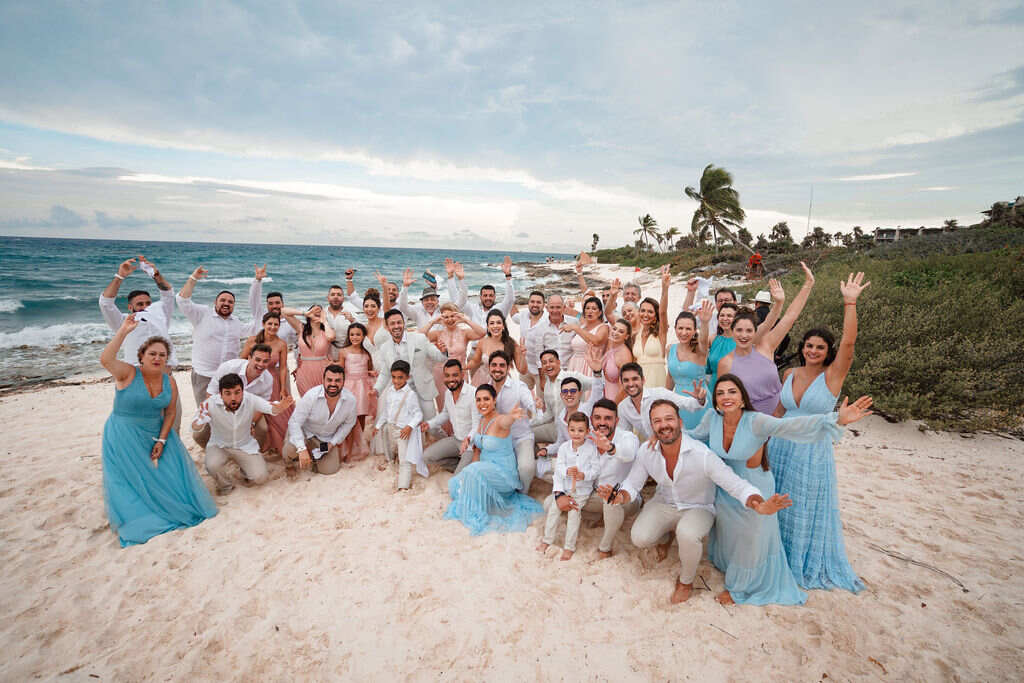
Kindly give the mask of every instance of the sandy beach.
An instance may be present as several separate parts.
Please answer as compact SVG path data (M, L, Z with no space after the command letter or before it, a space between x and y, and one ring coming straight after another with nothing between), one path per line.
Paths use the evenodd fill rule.
M1024 484L1024 443L997 436L923 432L914 423L890 424L875 416L853 426L837 449L836 458L848 554L868 589L860 593L812 591L805 607L720 606L711 597L722 588L722 575L705 561L700 568L695 598L680 607L668 604L678 562L673 553L662 563L630 546L628 517L610 560L594 561L600 531L585 520L576 556L570 563L536 553L542 519L523 534L471 536L459 523L445 520L448 472L415 478L412 492L396 494L394 469L380 473L367 461L328 477L304 473L290 481L276 459L269 484L217 497L220 514L197 527L161 535L144 545L122 550L108 527L102 501L100 437L115 394L111 381L51 387L0 398L0 419L8 434L0 492L3 558L1 679L120 680L304 680L352 677L358 680L824 680L1017 680L1024 665L1024 508L1017 498ZM602 278L632 279L632 269L601 265L586 271ZM187 423L194 409L187 374L178 373ZM197 463L203 454L186 433L185 441ZM550 486L537 481L531 493L541 500ZM681 304L682 286L673 286L673 311Z

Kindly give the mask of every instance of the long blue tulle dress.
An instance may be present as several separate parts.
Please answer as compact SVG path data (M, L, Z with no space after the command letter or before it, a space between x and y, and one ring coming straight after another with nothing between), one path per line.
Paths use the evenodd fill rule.
M176 529L195 525L217 514L217 508L177 433L171 429L156 468L150 458L154 438L159 436L163 421L163 410L171 403L172 391L169 378L164 375L161 393L155 398L150 396L140 372L137 368L132 382L126 388L116 390L113 410L104 427L102 443L104 491L109 522L112 530L118 534L122 547L144 543L154 536Z
M669 347L667 358L667 368L674 381L674 393L684 395L683 390L692 391L694 380L704 384L706 377L706 367L689 361L678 361L677 350L678 344L674 344ZM707 407L692 412L686 411L680 412L686 429L693 429L699 424ZM707 400L706 405L710 405L711 401Z
M471 463L449 481L449 492L452 500L445 513L444 518L460 520L474 536L491 531L525 531L532 520L544 512L539 502L516 491L521 486L512 439L478 434L473 436L473 442L481 451L479 461Z
M712 563L725 574L725 587L737 604L803 604L808 596L798 586L790 569L782 544L777 515L761 515L745 506L745 501L738 501L719 488L715 498L715 523L709 536L708 555ZM728 452L723 448L723 418L716 410L708 410L698 429L689 431L690 435L705 442L739 476L758 488L766 500L776 492L774 476L760 467L750 468L745 464L770 437L783 435L802 440L839 437L843 430L836 425L837 414L781 419L755 412L744 411Z
M827 438L811 443L797 443L788 439L774 438L769 441L768 454L777 489L790 494L794 505L778 512L782 542L797 583L806 589L826 589L839 588L859 593L864 587L847 559L840 514L832 439ZM815 378L805 392L798 407L793 395L791 373L783 387L780 399L788 417L829 413L834 407L838 398L829 391L824 372Z

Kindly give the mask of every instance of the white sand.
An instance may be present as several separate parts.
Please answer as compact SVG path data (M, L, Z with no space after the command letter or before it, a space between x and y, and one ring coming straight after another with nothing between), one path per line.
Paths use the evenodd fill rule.
M102 502L100 436L114 396L111 382L45 389L0 399L0 421L7 435L0 492L3 560L1 680L189 679L302 680L353 677L357 679L554 680L780 680L1018 680L1024 667L1024 515L1018 498L1024 484L1024 443L991 436L922 433L913 424L891 425L871 417L837 447L837 465L849 558L869 588L860 594L812 591L805 607L719 606L711 596L722 588L722 574L704 562L693 600L679 607L668 604L679 560L673 554L660 565L628 544L628 518L610 561L593 561L600 530L584 523L575 559L566 563L535 553L542 519L523 534L472 536L458 523L441 519L448 502L446 472L415 480L411 493L394 494L395 470L379 474L368 461L330 477L305 474L290 482L276 461L270 483L217 498L220 514L197 527L165 534L142 546L121 550L107 524ZM966 594L947 576L879 553L873 544L947 571L968 587ZM193 408L188 378L178 376L188 417ZM532 492L539 499L548 487L539 481ZM202 454L186 436L194 458Z

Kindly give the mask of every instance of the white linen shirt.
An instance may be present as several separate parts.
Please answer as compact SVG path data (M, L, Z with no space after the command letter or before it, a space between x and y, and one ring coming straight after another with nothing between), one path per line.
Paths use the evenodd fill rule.
M427 325L440 311L440 300L433 313L428 313L421 302L410 304L408 298L408 287L402 286L396 305L406 318L415 321L416 330L424 334L428 332ZM458 298L458 286L455 277L447 279L447 287L450 299L453 303Z
M631 500L636 500L649 475L658 486L653 500L672 506L678 510L695 508L707 510L713 514L716 485L744 505L751 495L762 495L758 489L739 476L708 447L682 433L679 454L672 478L668 475L660 442L652 447L646 443L641 446L634 463L622 487L629 495Z
M445 389L443 409L439 414L427 421L429 429L436 429L449 421L452 426L453 436L461 442L470 435L474 427L473 415L476 411L475 406L475 387L467 382L462 385L458 401L455 402L452 391Z
M138 359L138 348L146 340L155 335L166 339L171 346L167 365L173 368L179 364L169 331L169 323L173 315L175 299L173 290L160 290L160 300L153 303L135 318L145 318L138 326L127 335L121 347L124 361L138 367L140 363ZM99 298L99 306L104 319L113 331L117 331L128 314L117 309L116 298L106 297L101 294Z
M558 451L558 456L554 465L552 476L552 492L572 493L572 482L566 471L571 467L576 467L584 476L584 480L576 482L575 489L576 495L583 496L589 495L593 492L596 480L599 474L599 455L593 443L589 440L585 440L578 449L573 448L572 442L568 441L562 444Z
M623 483L631 470L640 446L639 440L632 432L616 429L611 440L615 447L615 454L606 453L602 454L599 451L599 474L597 478L597 486L607 485L612 486Z
M562 369L554 380L545 377L545 382L543 392L544 411L536 415L531 423L535 426L545 424L554 421L563 405L560 398L561 382L568 377L572 377L580 381L584 391L589 390L593 383L592 378L584 376L580 373Z
M246 391L238 408L233 412L228 411L219 395L211 396L204 402L209 413L207 417L201 417L201 408L194 421L195 424L209 424L211 428L209 443L216 446L241 450L250 454L260 453L258 442L252 435L251 428L256 413L271 414L273 409L270 402Z
M501 311L506 320L515 301L514 286L511 278L506 278L505 285L505 292L503 298L495 303L491 308L485 310L478 301L468 301L468 292L464 280L458 280L458 299L453 302L458 307L466 313L468 317L480 326L485 327L487 313L493 308Z
M558 351L559 339L559 331L549 323L547 313L542 311L541 315L537 321L533 321L528 310L524 310L515 314L510 318L519 326L520 335L524 342L528 373L536 376L539 372L540 355L544 350L551 349Z
M496 411L501 414L507 414L519 403L527 415L511 424L509 436L516 443L528 438L532 440L534 438L529 419L535 413L535 405L532 394L527 386L520 380L508 376L497 394L496 405ZM473 409L473 433L479 433L480 411Z
M246 371L249 360L238 358L223 362L215 371L208 386L207 391L208 395L219 395L220 388L219 383L221 378L228 374L234 373L241 377L244 391L255 395L269 401L273 390L273 377L269 371L265 369L255 380L249 382L246 375Z
M563 365L567 364L572 354L571 341L576 333L570 330L561 331L558 326L551 322L550 318L550 314L546 314L548 323L555 332L557 341L552 348L556 350ZM566 320L565 315L563 317L563 324Z
M418 398L408 382L400 389L395 389L394 385L389 385L382 395L380 400L382 408L375 425L378 429L387 423L400 427L412 427L416 430L423 419Z
M546 448L549 455L557 453L562 445L569 441L568 427L567 420L569 411L563 402L555 422L557 432L556 441ZM603 377L594 377L589 399L580 402L574 411L582 412L589 418L592 412L594 404L603 397L604 383Z
M211 377L222 362L238 357L241 345L241 339L257 332L262 326L259 318L247 325L233 315L224 318L217 314L211 306L194 303L192 297L185 298L178 294L176 300L179 308L193 326L192 366L197 375ZM262 310L260 302L261 287L259 280L254 279L250 289L250 307L254 312Z
M703 406L693 397L677 394L673 391L663 387L643 388L640 413L636 408L631 397L628 396L619 403L619 421L628 429L633 431L642 440L647 440L653 434L650 419L650 408L654 401L662 399L671 401L681 410L689 412L700 410Z
M326 442L333 446L344 441L356 421L356 397L348 390L343 388L333 412L329 412L323 385L319 385L307 391L297 402L288 424L288 436L291 443L301 450L306 448L305 438L315 437L322 442Z

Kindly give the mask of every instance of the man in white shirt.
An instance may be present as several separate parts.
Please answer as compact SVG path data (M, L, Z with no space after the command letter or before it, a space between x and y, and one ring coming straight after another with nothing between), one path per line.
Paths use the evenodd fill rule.
M266 275L266 267L255 269L255 275L249 291L249 307L257 316L248 324L244 324L234 316L235 295L226 289L217 294L213 307L194 303L192 295L197 282L209 275L207 270L200 265L190 276L176 297L178 307L193 326L192 367L191 375L193 391L197 405L205 399L210 378L222 362L238 357L242 338L258 332L262 325L262 296L261 281Z
M571 341L576 332L562 328L563 323L566 322L564 315L564 302L561 295L552 295L548 298L546 307L548 316L548 324L557 332L557 345L546 347L555 349L561 362L567 362L572 353L571 348Z
M267 294L266 299L266 306L267 312L277 313L280 317L281 321L281 326L277 333L278 337L285 341L289 348L294 348L297 344L298 340L298 336L296 332L290 325L285 322L282 312L284 305L283 296L281 292L275 291ZM260 318L262 324L263 313L259 313L258 317ZM254 320L257 316L254 311Z
M620 381L623 389L628 396L619 403L619 417L624 427L634 432L642 442L652 437L652 430L649 415L650 406L658 399L673 402L680 411L694 412L703 409L703 404L691 395L681 395L663 387L645 388L642 367L633 361L622 366L620 370Z
M538 398L537 413L531 422L536 441L543 443L554 443L558 437L557 427L555 420L563 405L560 396L562 382L569 377L577 379L585 392L592 387L592 379L576 372L562 369L558 353L555 349L549 348L540 353L540 370L544 377L543 394Z
M99 307L106 323L116 333L129 313L135 313L138 326L127 335L122 346L124 361L137 367L139 363L137 351L141 343L154 336L165 338L171 351L165 369L170 374L179 363L169 334L169 324L173 315L175 299L171 285L144 256L138 255L139 265L134 258L130 258L120 264L112 280L99 296ZM116 300L122 282L140 266L153 278L160 292L160 301L154 304L149 293L144 290L132 290L128 296L128 314L117 309ZM173 429L180 433L180 426L182 410L179 392L176 407L176 412Z
M475 411L475 388L465 380L465 374L461 362L453 358L446 361L443 368L443 379L446 390L442 412L419 425L424 435L431 429L436 430L447 422L451 425L452 435L436 441L424 450L423 458L426 463L440 462L448 469L457 473L471 461L472 449L462 450L462 444L469 436L473 429L473 415Z
M455 273L457 280L457 298L452 302L467 314L478 325L485 326L486 315L492 308L496 308L507 318L515 301L514 289L511 272L511 257L505 256L501 268L506 277L505 291L502 301L496 303L496 291L493 285L483 285L479 291L479 302L468 302L468 291L465 284L464 273L461 264L456 264Z
M424 477L428 474L422 455L422 441L419 427L423 418L416 395L408 382L410 373L409 363L403 360L396 360L390 367L391 383L383 393L379 403L379 413L372 432L374 446L373 451L386 457L389 461L398 460L399 468L397 490L408 490L411 486L413 467Z
M298 401L288 424L288 442L284 447L283 458L287 468L297 460L300 468L307 468L312 464L318 474L334 474L340 469L342 458L341 447L356 421L356 397L344 387L345 375L343 366L332 364L325 368L322 385L311 388Z
M496 409L498 413L507 414L518 404L523 408L524 416L513 423L510 428L509 438L513 440L521 486L520 491L527 495L536 473L535 442L528 418L535 414L535 404L529 388L520 380L508 376L508 370L512 359L501 349L490 354L488 361L491 384L497 392ZM480 413L474 409L472 434L478 432L480 417ZM467 441L462 444L464 450L469 445Z
M521 342L525 349L528 374L521 377L532 390L537 383L540 370L540 353L547 349L556 349L559 341L559 333L558 329L550 325L544 309L545 299L543 293L539 291L532 291L529 296L526 311L520 311L512 315L511 319L519 326Z
M354 314L344 310L345 296L344 291L340 285L332 285L329 289L327 297L327 305L324 309L325 317L325 323L331 326L334 330L336 343L343 344L347 341L347 333L350 323L355 322ZM332 354L336 349L332 348Z
M218 495L230 492L234 487L225 469L229 460L234 460L250 483L258 485L267 482L268 471L259 446L250 429L253 421L264 415L276 415L288 409L294 401L289 395L275 404L244 390L244 382L241 375L230 373L220 378L219 394L210 397L201 404L192 425L194 431L207 430L209 441L205 446L205 463L207 470L216 483Z
M428 286L423 289L418 303L409 304L409 289L415 280L412 270L407 268L403 274L403 286L400 291L396 305L407 318L414 321L417 331L425 334L428 332L427 325L439 312L439 300L437 288ZM454 301L458 295L458 286L454 277L449 273L447 284L450 299Z
M374 363L381 368L389 368L397 360L403 360L409 363L411 370L409 381L418 399L421 411L426 420L437 414L435 399L438 394L433 374L434 363L446 361L447 357L442 340L433 345L423 333L406 331L404 315L397 309L392 309L385 314L385 325L388 331L388 337L378 348ZM374 387L378 395L382 395L390 381L390 376L384 372L380 372Z
M640 446L638 438L631 432L618 429L618 406L610 399L602 398L595 402L591 410L591 438L599 455L599 473L596 485L614 487L624 482L630 471ZM638 496L625 505L611 505L598 496L592 496L583 508L583 512L602 512L604 524L602 535L598 548L598 559L607 559L613 555L613 540L621 527L627 514L632 514L640 509L643 499Z
M220 392L220 380L227 375L236 375L242 378L244 391L266 401L270 400L273 388L273 378L268 369L273 350L266 344L257 344L253 348L249 359L238 358L226 361L219 366L211 378L207 388L208 396L217 396ZM205 425L199 430L193 430L193 441L205 449L211 433L209 425ZM266 446L267 430L265 421L260 420L254 430L255 436L261 447Z
M660 399L651 404L648 416L658 440L655 446L643 445L625 481L617 492L609 483L598 487L598 494L609 503L622 505L636 499L650 476L658 484L655 496L644 505L631 530L631 540L639 549L657 545L659 560L667 555L673 532L678 544L680 571L671 600L673 604L684 602L691 596L693 582L703 551L702 539L708 534L714 521L716 486L758 513L769 515L792 504L787 495L776 494L765 500L758 489L740 477L707 446L683 434L677 408L673 402Z

